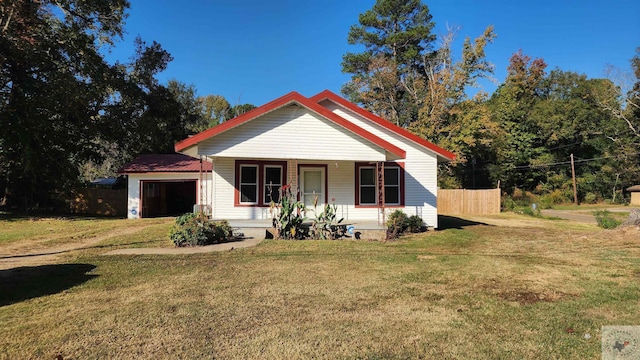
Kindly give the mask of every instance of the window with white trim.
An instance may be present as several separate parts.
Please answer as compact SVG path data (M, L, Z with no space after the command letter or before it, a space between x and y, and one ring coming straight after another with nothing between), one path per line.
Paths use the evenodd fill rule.
M240 173L239 194L240 192L239 201L242 204L258 204L258 181L259 177L257 165L240 165Z
M278 165L265 165L264 168L264 204L268 204L272 201L278 203L280 194L280 189L282 185L283 177L283 167Z
M378 183L378 175L376 167L370 163L356 163L356 206L378 206L378 198L379 194ZM404 206L404 170L401 164L391 162L384 165L384 196L385 205L396 206Z
M385 204L390 205L400 205L400 168L387 166L384 170L384 179L385 187L384 185Z
M376 190L376 171L375 167L371 166L360 166L359 169L359 182L358 186L359 196L359 205L376 205L377 201Z

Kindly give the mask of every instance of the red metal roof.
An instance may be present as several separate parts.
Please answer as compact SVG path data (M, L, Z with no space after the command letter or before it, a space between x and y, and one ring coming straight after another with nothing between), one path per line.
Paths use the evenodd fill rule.
M309 99L296 92L292 92L237 117L179 142L175 146L176 153L182 151L204 140L236 127L263 115L294 102L316 113L346 129L364 138L372 143L401 158L406 158L406 151L365 130L323 107L316 102Z
M123 174L134 173L165 172L199 172L201 168L200 160L183 154L143 154L121 168L118 172ZM212 171L212 163L208 161L202 161L202 171Z
M325 90L309 99L317 103L327 99L355 113L360 115L369 120L416 143L433 151L445 158L449 160L454 160L456 155L452 153L396 125L366 110L328 90Z

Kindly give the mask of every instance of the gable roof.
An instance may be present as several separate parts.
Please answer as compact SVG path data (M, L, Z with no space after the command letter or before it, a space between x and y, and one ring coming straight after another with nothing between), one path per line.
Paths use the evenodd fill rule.
M199 172L201 169L201 165L200 160L183 154L144 154L139 156L129 163L117 171L122 174L137 173L162 172ZM208 161L202 161L202 171L212 171L212 163Z
M268 113L283 107L292 103L296 103L349 131L378 146L388 152L402 158L406 158L406 151L346 120L338 115L296 92L291 92L283 96L235 118L218 125L179 142L175 144L175 152L181 152L207 139L246 123Z
M446 160L455 160L455 154L444 149L386 120L368 111L345 99L328 90L325 90L309 98L314 102L318 103L324 100L329 100L387 129L403 137L436 153Z

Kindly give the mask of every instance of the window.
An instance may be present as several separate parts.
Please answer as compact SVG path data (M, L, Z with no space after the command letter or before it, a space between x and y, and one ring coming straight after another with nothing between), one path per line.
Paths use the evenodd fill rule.
M369 163L356 163L356 206L378 206L378 176L376 166ZM384 198L385 205L396 206L404 206L404 173L403 164L393 162L385 163L384 170Z
M376 171L375 167L360 167L359 172L360 183L359 186L359 197L361 205L376 205Z
M234 204L237 206L268 206L271 201L278 202L280 190L284 184L286 172L286 162L280 161L236 160L236 167L235 189Z
M256 204L258 201L258 165L240 165L240 184L239 188L240 194L240 204Z
M272 201L277 203L279 201L280 189L282 185L283 174L282 170L282 166L264 165L264 204L268 204Z
M384 177L385 185L384 190L385 200L385 204L392 205L400 205L400 167L385 167L384 172Z

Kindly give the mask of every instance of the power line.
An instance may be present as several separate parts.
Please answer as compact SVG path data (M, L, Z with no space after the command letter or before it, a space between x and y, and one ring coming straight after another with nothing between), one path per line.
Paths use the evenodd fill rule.
M638 155L640 155L640 151L635 153L624 154L600 157L585 159L578 159L573 162L578 163L600 160L616 158L620 158ZM532 169L546 167L561 165L566 165L572 163L569 161L562 161L564 162L559 162L543 164L517 166L513 168L519 170L524 169Z

